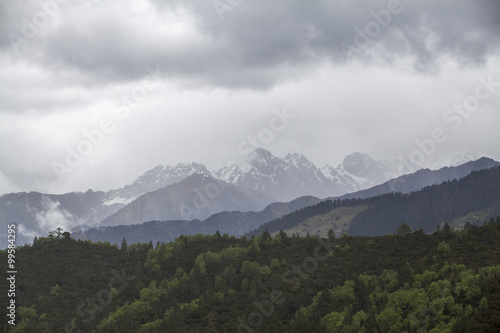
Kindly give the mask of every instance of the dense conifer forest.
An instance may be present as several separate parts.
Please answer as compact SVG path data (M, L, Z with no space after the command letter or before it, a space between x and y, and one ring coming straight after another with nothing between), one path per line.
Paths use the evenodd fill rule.
M2 332L300 332L499 332L500 325L500 217L479 227L468 224L461 230L454 230L447 225L429 235L419 231L411 232L406 224L397 228L397 234L377 237L351 237L346 234L338 238L331 232L328 238L287 236L283 231L273 238L267 231L255 238L236 238L225 234L182 236L169 243L129 244L124 239L121 246L72 239L69 233L53 232L50 236L36 239L32 245L17 247L16 327L7 323L8 317L2 316ZM7 250L0 253L1 262L7 262ZM2 290L8 290L8 281L3 279L1 284Z

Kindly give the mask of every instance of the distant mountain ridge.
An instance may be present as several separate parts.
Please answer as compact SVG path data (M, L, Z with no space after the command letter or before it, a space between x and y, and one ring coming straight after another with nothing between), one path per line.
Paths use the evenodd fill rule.
M431 185L447 181L464 177L474 171L486 169L500 165L500 163L489 158L484 157L474 161L470 161L458 166L444 167L438 170L422 169L412 174L404 175L368 189L343 195L339 199L360 198L367 198L392 192L409 193Z

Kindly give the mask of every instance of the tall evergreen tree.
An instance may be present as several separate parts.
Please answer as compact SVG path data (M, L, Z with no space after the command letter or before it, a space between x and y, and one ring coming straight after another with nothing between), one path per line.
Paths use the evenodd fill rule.
M125 238L123 238L121 245L121 247L120 247L122 251L127 251L127 247L128 248L127 242Z

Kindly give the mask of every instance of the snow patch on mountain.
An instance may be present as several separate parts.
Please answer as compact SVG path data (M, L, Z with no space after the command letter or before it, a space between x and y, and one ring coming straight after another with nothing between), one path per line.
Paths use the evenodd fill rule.
M117 204L120 205L126 205L133 201L136 198L125 198L117 196L118 197L114 197L103 202L103 205L110 206Z

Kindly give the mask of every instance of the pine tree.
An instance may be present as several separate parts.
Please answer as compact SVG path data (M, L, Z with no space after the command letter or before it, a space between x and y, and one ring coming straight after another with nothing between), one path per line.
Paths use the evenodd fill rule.
M124 237L121 244L121 250L123 251L127 251L128 246L127 243L126 239Z
M332 241L336 239L336 236L334 230L331 228L330 228L327 234L328 238L328 239Z
M267 228L266 228L262 234L261 236L261 240L264 241L271 239L272 239L272 237L269 232Z

